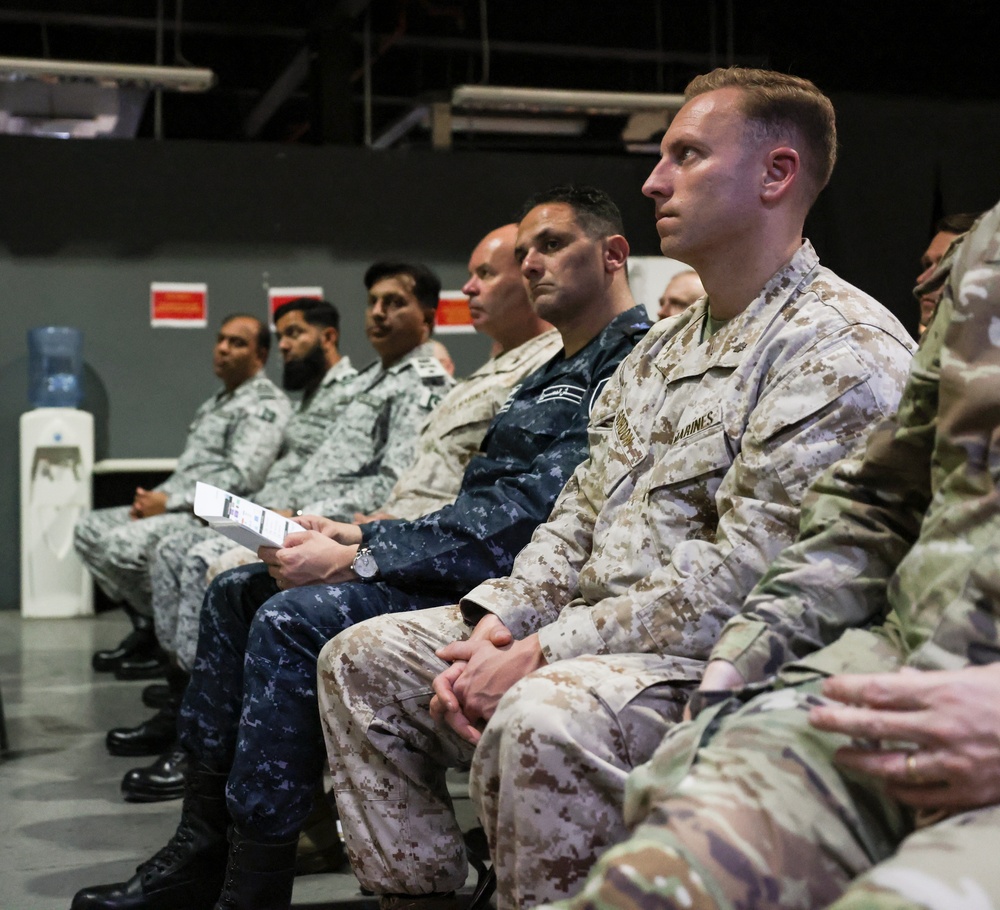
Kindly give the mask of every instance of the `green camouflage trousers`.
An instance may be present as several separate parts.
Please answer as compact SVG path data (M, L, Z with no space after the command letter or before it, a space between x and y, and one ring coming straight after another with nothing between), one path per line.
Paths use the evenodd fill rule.
M824 702L816 681L763 694L733 712L733 700L703 711L694 722L676 728L650 761L629 779L625 816L636 828L629 839L601 856L580 895L552 906L564 908L685 908L689 910L804 910L811 908L842 910L958 910L1000 907L1000 866L995 859L1000 840L1000 808L992 807L964 813L916 830L911 811L885 796L875 780L839 771L831 756L848 738L812 729L807 720L809 708Z

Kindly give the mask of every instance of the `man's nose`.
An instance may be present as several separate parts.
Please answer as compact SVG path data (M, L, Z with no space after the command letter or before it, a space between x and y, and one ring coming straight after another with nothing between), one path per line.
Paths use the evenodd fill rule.
M669 167L665 161L660 161L653 169L643 185L641 192L649 198L668 197L672 194L672 187L669 172Z
M533 250L529 250L524 257L521 263L521 271L523 275L527 276L538 271L541 267L541 257Z

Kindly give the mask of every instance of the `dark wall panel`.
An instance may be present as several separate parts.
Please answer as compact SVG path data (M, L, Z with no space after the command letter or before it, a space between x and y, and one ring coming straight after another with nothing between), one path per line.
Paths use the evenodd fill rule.
M487 230L514 217L523 197L559 181L587 181L606 188L620 203L634 253L654 256L658 250L650 204L639 191L654 158L400 151L376 153L361 149L200 143L66 142L0 137L0 171L7 179L0 201L0 288L6 332L0 333L0 441L9 469L0 479L0 542L9 554L17 549L17 417L27 407L25 330L38 324L72 324L84 329L88 402L98 421L98 458L176 455L192 412L214 388L209 359L214 329L226 311L263 311L267 285L321 284L343 312L343 349L360 365L373 359L362 333L363 271L373 259L391 256L421 259L440 271L446 287L460 288L470 247ZM837 172L806 226L824 262L887 304L912 328L917 310L908 293L936 213L989 207L1000 195L1000 105L838 97L841 148ZM152 330L148 318L149 282L156 280L209 282L210 326L207 330ZM447 336L461 373L485 359L488 346L483 338ZM0 564L0 607L16 607L19 586L16 559ZM277 357L268 370L278 376Z

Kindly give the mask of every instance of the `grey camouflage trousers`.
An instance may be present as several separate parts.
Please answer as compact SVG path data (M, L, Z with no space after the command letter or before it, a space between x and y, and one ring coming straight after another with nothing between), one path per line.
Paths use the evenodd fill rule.
M991 807L964 813L915 831L912 812L885 796L874 779L839 772L831 756L848 738L812 729L807 720L809 708L824 701L815 683L765 694L727 717L725 705L701 713L694 723L680 726L629 780L626 813L632 822L642 820L630 838L603 855L579 895L555 905L563 910L633 906L698 910L800 910L823 908L842 910L950 910L1000 907L1000 868L995 859L1000 840L1000 807Z
M109 598L116 602L124 601L141 613L150 616L152 609L152 599L149 575L149 563L152 551L163 537L183 529L198 527L198 522L191 512L172 512L137 520L130 519L130 506L121 506L91 511L78 521L74 531L74 547L98 584Z
M160 540L150 561L150 577L152 608L157 637L162 647L175 656L180 667L189 672L193 669L197 648L201 608L208 585L207 570L224 554L233 548L232 541L210 528L192 527L165 537ZM256 560L256 556L244 547L238 547L250 560Z

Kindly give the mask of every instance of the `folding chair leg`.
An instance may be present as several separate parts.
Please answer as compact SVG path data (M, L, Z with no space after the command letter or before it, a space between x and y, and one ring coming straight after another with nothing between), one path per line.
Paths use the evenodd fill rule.
M470 863L477 872L477 883L465 910L485 910L490 904L491 898L496 888L496 877L494 867L485 865L489 860L489 852L485 834L481 827L477 827L466 833L465 838L467 854Z

